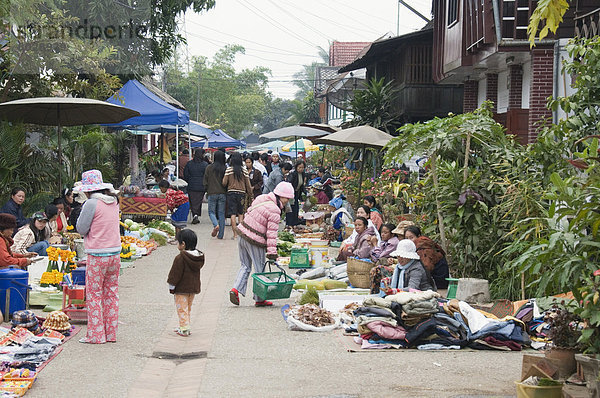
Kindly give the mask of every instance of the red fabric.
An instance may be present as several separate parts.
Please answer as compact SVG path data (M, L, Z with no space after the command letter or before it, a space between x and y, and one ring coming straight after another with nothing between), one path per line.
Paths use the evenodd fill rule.
M166 198L167 206L171 209L172 209L176 208L189 201L188 197L181 191L176 191L172 189L168 189L166 193Z
M13 239L2 236L0 239L0 268L4 268L12 265L16 265L22 268L27 269L27 258L23 257L23 255L16 253L14 255L10 249L13 243Z
M379 229L380 231L382 224L383 226L383 220L381 214L375 211L371 211L370 215L370 219L376 227L378 231Z
M57 223L57 231L62 231L64 226L63 227L62 221L60 216L58 216L56 221Z

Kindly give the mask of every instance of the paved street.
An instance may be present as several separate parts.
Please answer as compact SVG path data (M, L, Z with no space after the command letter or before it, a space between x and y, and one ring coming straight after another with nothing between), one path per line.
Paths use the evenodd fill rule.
M177 323L173 301L165 282L173 258L177 253L176 246L162 247L150 255L134 262L132 268L126 269L120 280L120 326L117 343L96 346L77 343L85 330L65 344L63 352L41 372L28 397L52 397L69 395L75 397L228 397L239 396L262 397L297 397L340 396L349 397L414 396L433 397L467 395L514 395L514 383L521 373L521 353L477 351L425 352L414 350L351 353L346 351L338 336L332 333L290 332L280 314L281 301L273 308L254 308L251 297L243 299L239 308L229 304L228 294L239 265L236 242L230 239L229 226L224 240L220 241L210 237L211 226L205 213L200 224L191 227L199 234L199 249L206 253L207 262L202 272L202 292L195 300L192 315L192 335L186 339L172 333Z

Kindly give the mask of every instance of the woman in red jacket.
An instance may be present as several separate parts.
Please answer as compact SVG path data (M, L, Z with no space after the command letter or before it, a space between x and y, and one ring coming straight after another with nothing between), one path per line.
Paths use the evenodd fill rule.
M16 217L10 214L4 213L0 213L0 268L6 268L11 265L15 265L23 269L27 269L27 266L32 263L31 257L34 257L38 254L34 253L21 254L15 253L13 254L10 248L14 244L12 237L14 230L17 226Z

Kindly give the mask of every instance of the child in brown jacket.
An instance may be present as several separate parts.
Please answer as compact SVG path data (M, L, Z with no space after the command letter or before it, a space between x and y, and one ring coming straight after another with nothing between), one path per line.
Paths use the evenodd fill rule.
M186 337L190 335L190 316L192 304L195 295L201 292L200 269L203 267L205 260L204 254L196 249L197 239L196 233L189 229L182 229L176 236L180 252L175 258L168 276L168 281L170 293L174 294L175 303L179 319L179 328L175 329L176 333L181 336Z

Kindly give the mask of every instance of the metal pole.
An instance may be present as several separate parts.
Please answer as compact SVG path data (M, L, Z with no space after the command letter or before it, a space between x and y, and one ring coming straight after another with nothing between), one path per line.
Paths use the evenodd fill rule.
M57 130L58 150L57 152L58 156L58 163L59 167L58 174L58 191L60 195L60 193L62 189L62 170L63 164L62 160L61 139L62 131L62 127L60 124L60 119L59 121Z
M399 4L401 4L403 5L415 14L426 22L426 23L430 22L430 20L415 9L404 1L402 0L398 0ZM398 8L398 22L399 20L399 6Z
M178 142L179 134L179 127L180 126L176 125L176 178L179 178L179 140Z
M192 152L191 135L191 123L188 123L188 143L189 149L188 162L191 158L192 156Z
M365 145L363 145L362 150L362 154L360 170L359 179L359 187L358 191L357 204L356 203L357 208L360 206L361 200L362 189L363 171L365 156Z
M397 10L397 36L399 36L399 29L400 13L400 1L398 1Z

